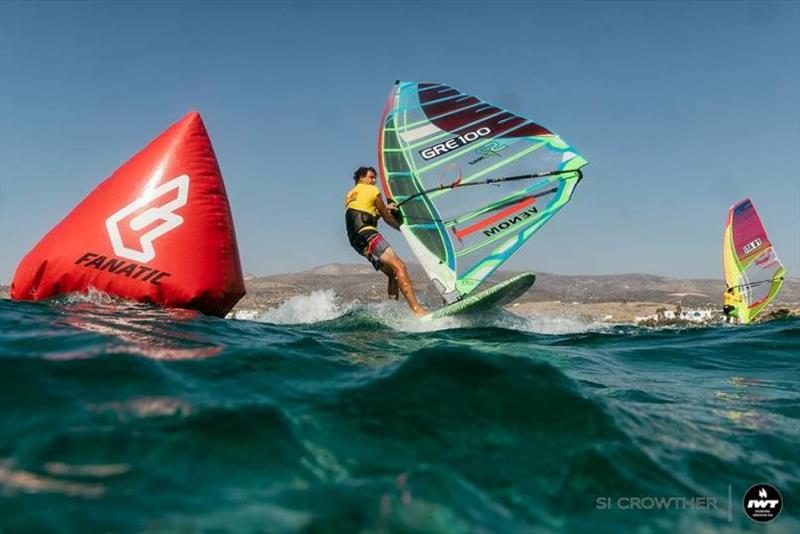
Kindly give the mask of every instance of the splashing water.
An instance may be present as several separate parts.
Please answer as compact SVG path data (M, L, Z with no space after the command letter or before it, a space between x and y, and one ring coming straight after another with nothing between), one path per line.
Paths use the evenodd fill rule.
M298 295L291 298L276 308L261 312L254 313L250 312L241 312L233 317L239 319L246 318L262 322L287 325L296 324L310 324L332 320L347 314L352 305L341 305L338 301L335 291L330 289L326 290L315 291L309 295Z

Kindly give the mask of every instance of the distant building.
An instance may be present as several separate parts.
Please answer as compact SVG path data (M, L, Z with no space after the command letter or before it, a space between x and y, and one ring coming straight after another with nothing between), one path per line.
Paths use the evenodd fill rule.
M708 322L715 318L715 311L708 309L701 309L697 310L680 310L680 312L669 310L665 310L653 315L642 317L638 316L634 319L636 323L644 322L673 321L685 321L701 323Z

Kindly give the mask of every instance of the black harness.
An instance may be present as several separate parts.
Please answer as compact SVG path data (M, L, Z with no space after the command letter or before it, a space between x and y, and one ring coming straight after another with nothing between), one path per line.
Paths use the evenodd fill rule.
M356 209L348 208L345 213L348 238L351 245L359 254L364 254L371 238L378 233L377 229L378 217Z

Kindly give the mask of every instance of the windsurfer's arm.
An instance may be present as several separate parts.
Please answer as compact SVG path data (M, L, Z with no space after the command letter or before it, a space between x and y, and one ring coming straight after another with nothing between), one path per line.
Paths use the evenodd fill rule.
M400 230L400 224L397 220L392 212L387 206L384 202L381 196L376 197L376 207L380 215L393 229Z

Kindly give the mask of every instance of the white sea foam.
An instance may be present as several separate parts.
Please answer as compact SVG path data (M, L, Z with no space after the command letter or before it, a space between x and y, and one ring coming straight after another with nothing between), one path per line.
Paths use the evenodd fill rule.
M552 316L546 315L526 317L517 315L504 310L490 310L472 315L456 315L423 322L412 314L404 302L385 301L366 305L360 307L363 312L387 327L404 332L431 332L450 329L492 327L543 334L560 335L603 330L608 328L609 324L568 316Z
M84 304L85 303L101 305L113 304L136 303L133 301L129 301L120 297L114 296L97 289L90 285L85 292L74 292L57 296L56 299L60 302L66 305Z
M234 314L234 318L241 319L247 319L276 324L309 324L331 320L342 316L349 312L352 307L353 303L343 304L339 302L333 289L315 291L308 295L297 295L289 299L278 307L264 311L255 313L247 310Z
M229 314L227 318L265 322L275 324L311 324L333 320L352 312L359 315L363 315L393 330L404 332L431 332L451 329L485 327L496 327L534 333L559 335L601 330L609 326L604 323L568 316L537 315L529 317L524 317L502 310L489 311L474 315L457 315L429 321L421 321L410 310L404 301L388 300L365 304L358 301L342 302L333 289L313 291L311 294L294 296L276 308L266 310L238 310Z
M245 320L249 320L253 321L258 320L259 316L263 313L263 310L249 309L242 309L240 310L235 310L228 313L225 317L227 319Z
M599 331L609 328L608 324L592 320L588 320L570 316L554 315L536 315L529 317L521 317L517 316L520 322L518 329L541 334L560 335Z
M434 321L428 324L435 326L432 330L447 328L494 327L540 334L560 335L602 330L609 326L600 322L587 320L570 316L537 315L531 316L520 316L505 310L488 310L475 315L455 316Z
M433 321L422 321L410 311L409 306L403 301L387 300L382 302L364 305L362 309L371 317L386 326L395 330L406 332L428 332L463 327L461 318L449 317Z

